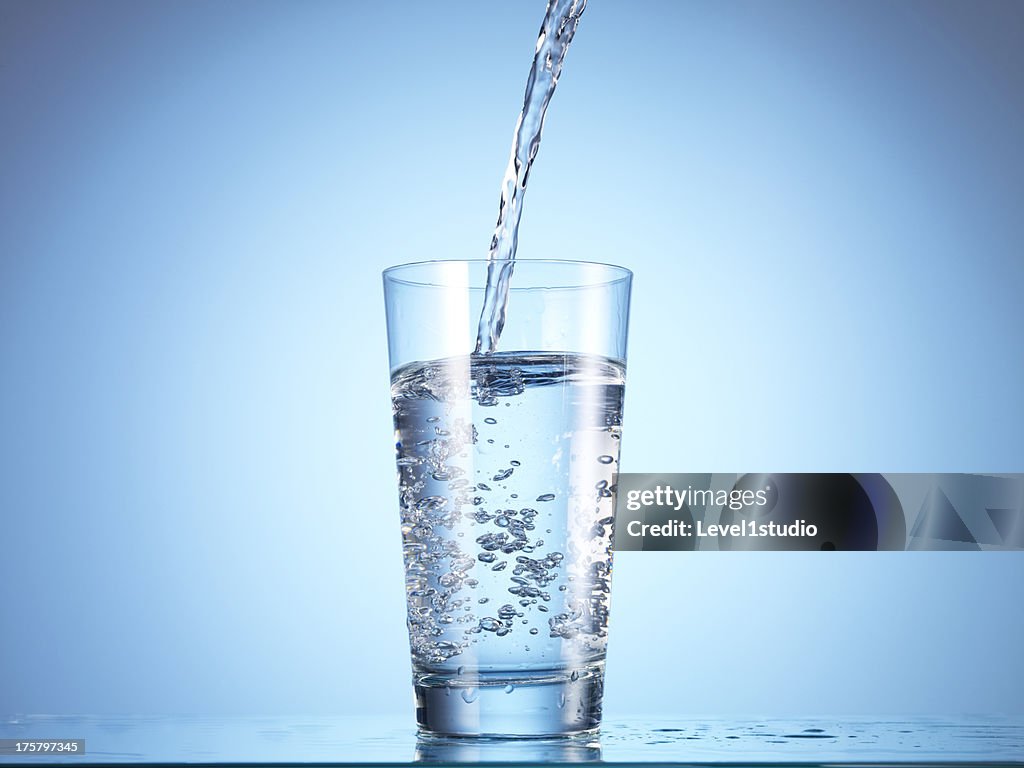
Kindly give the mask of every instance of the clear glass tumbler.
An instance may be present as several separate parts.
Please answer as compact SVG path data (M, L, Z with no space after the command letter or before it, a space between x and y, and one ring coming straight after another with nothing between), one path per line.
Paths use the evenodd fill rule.
M614 480L619 458L631 273L622 267L582 262L517 260L511 280L505 324L495 353L474 354L488 261L427 261L393 267L384 276L409 629L418 725L423 735L550 738L595 732L600 723L611 578Z

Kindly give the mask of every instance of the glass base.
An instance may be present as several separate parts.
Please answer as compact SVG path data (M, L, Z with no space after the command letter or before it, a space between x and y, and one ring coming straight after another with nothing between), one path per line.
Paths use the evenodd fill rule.
M594 763L600 761L602 756L600 744L596 735L586 733L581 735L544 738L496 737L448 737L432 735L421 735L417 740L414 758L414 763L430 763L450 766L467 763L508 763L535 765L578 763Z
M603 690L603 661L575 669L538 672L484 672L454 676L434 674L416 675L414 681L417 721L421 735L444 737L529 738L539 739L577 736L596 732L600 724Z

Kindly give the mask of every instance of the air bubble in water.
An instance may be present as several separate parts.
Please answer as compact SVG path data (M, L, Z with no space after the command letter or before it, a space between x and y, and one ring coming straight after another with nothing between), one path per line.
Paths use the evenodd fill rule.
M475 687L466 687L461 693L462 699L467 703L473 703L478 697L479 693L479 689Z
M515 690L515 686L512 684L508 684L504 687L504 691L507 695L511 693Z
M528 489L517 482L522 476L518 470L501 481L490 477L543 461L544 454L532 452L529 429L537 429L531 420L520 424L510 410L501 434L518 449L504 453L497 464L484 462L485 440L478 441L472 424L460 417L481 404L474 390L469 392L461 370L449 373L443 365L431 365L432 377L423 373L424 365L394 379L402 503L402 532L406 548L406 574L410 632L415 662L428 666L446 663L461 654L467 659L496 642L495 638L512 634L518 618L524 638L545 636L534 655L517 639L496 641L514 662L569 658L579 649L603 654L607 624L608 554L606 542L575 541L563 527L561 504L575 504L589 526L609 524L610 510L601 498L584 505L586 490L599 480L600 474L572 489L550 484L548 493L537 496L543 485ZM520 363L521 379L499 392L475 360L470 360L470 388L484 380L498 398L529 406L533 401L514 398L534 396L532 378L591 369L591 362L562 360ZM603 433L596 443L572 447L579 460L596 461L614 446ZM609 387L608 408L619 408L621 384L594 382ZM572 426L552 423L557 440L573 438ZM560 501L559 505L518 508L531 494L541 502ZM489 364L501 377L508 365L497 358ZM463 694L463 684L474 680L453 677L453 688ZM514 607L517 616L499 614L498 605ZM427 426L426 420L439 406L446 411ZM611 476L598 490L614 491ZM417 444L416 438L430 434L431 439ZM535 609L542 615L523 618ZM435 433L435 423L448 434Z
M600 455L597 460L601 463L606 465L613 463L614 459L611 455Z

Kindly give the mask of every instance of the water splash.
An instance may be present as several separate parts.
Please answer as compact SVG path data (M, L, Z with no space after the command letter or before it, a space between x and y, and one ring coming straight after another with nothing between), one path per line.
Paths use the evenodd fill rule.
M517 122L509 161L502 184L498 219L490 246L487 279L484 302L480 318L475 353L494 353L505 322L509 285L512 274L518 241L518 231L529 172L539 148L546 111L558 81L564 59L586 5L586 0L549 0L545 17L538 38L534 57L526 87L523 107Z

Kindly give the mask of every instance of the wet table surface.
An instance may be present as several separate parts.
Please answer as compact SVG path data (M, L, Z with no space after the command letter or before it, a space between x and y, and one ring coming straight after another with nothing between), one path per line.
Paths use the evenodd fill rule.
M609 718L597 738L584 741L495 741L461 740L442 742L418 738L409 719L370 717L189 717L21 715L0 717L0 739L85 740L85 754L33 756L0 755L0 764L54 762L85 765L111 762L166 764L364 764L389 765L475 763L564 763L718 765L1013 764L1024 765L1024 718L906 719L879 720L867 718L730 720L726 719Z

